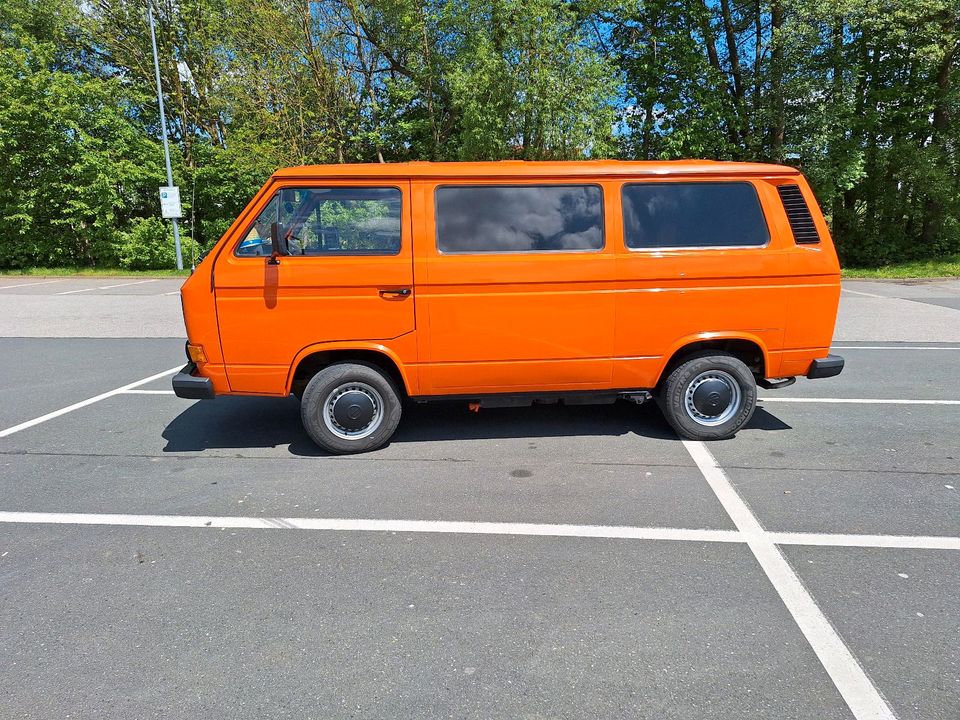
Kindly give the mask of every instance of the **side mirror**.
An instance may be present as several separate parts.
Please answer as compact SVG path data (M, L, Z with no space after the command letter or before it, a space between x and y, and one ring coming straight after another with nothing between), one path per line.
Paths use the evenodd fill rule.
M267 264L276 265L280 265L279 256L288 254L284 245L281 235L281 228L280 224L275 222L271 224L270 232L271 244L271 256Z

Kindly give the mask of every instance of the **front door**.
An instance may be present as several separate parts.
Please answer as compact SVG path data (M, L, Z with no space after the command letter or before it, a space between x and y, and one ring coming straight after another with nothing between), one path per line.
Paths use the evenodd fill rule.
M388 341L415 329L409 199L409 182L361 182L312 184L302 182L279 184L274 193L263 198L254 221L219 255L214 276L219 329L228 378L233 392L282 393L294 358L303 349L316 343L346 341ZM291 254L280 257L278 265L270 262L270 228L276 222Z

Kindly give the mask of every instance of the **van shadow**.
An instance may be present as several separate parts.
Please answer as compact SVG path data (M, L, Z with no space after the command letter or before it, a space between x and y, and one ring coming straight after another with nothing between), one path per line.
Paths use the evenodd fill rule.
M750 421L744 427L745 430L756 429L768 431L792 430L792 427L762 407L758 405Z
M403 418L390 443L579 436L617 436L630 434L655 439L676 439L676 435L665 421L655 403L649 402L639 406L623 400L611 405L566 406L554 404L515 408L482 409L479 413L471 413L464 402L406 403ZM193 403L170 422L161 435L166 441L163 452L201 452L207 450L235 450L287 446L291 454L302 456L324 456L328 454L313 443L302 428L298 402L295 398L225 397ZM747 429L783 430L791 427L758 406Z

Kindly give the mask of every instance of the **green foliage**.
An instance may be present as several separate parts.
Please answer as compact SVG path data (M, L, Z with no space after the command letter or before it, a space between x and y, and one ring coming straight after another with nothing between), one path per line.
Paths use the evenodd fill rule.
M116 262L116 231L133 217L148 213L147 193L157 175L157 142L130 118L131 95L119 79L101 77L70 69L75 58L65 49L67 31L49 7L37 7L36 12L4 17L0 50L0 153L4 158L0 170L0 267L15 267L32 264L111 264ZM29 34L27 27L39 28L51 41L42 41Z
M452 40L447 77L452 105L459 120L459 146L454 157L467 160L517 157L523 159L562 159L609 155L612 150L615 87L613 66L589 42L586 25L578 19L574 6L547 0L495 0L487 7L474 2L445 4L440 27L446 28Z
M875 267L859 268L845 268L842 273L843 277L854 278L898 279L921 278L960 277L960 254L951 254L932 259L908 261Z
M32 266L28 268L10 269L0 270L0 276L22 277L26 276L35 277L61 277L78 275L92 277L188 277L192 270L188 267L183 270L172 269L168 268L144 271L138 271L116 268L97 268L65 266L57 267Z
M811 181L831 224L843 261L860 265L939 255L960 249L960 95L957 76L960 63L960 33L956 0L771 0L737 5L727 0L648 0L644 3L609 6L605 14L624 74L628 99L623 145L625 154L646 158L703 156L717 158L798 162Z
M132 270L156 270L175 266L175 243L171 225L157 217L138 218L131 223L129 230L119 234L119 242L116 249L118 265L122 268ZM197 257L198 251L189 237L180 236L181 246L185 265L189 265L192 259Z
M193 146L195 166L189 174L189 186L182 189L191 191L191 197L184 197L184 208L189 217L196 217L196 239L201 247L208 250L227 229L234 219L275 169L284 163L277 161L276 153L269 152L269 146L246 143L242 137L235 137L227 147L219 147L206 142Z
M183 235L209 249L276 167L315 163L620 157L638 159L698 157L799 163L817 192L845 262L863 266L942 256L960 251L960 32L955 0L762 0L752 3L711 0L180 0L154 3L174 173L184 203ZM166 183L150 46L142 0L4 0L0 10L0 269L45 265L146 268L173 265L168 223L157 220L157 188Z

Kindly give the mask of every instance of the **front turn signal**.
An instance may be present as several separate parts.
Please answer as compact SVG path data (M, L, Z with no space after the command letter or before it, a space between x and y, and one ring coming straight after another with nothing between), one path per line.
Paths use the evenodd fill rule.
M200 345L187 344L187 354L191 361L195 363L206 363L207 359L203 347Z

